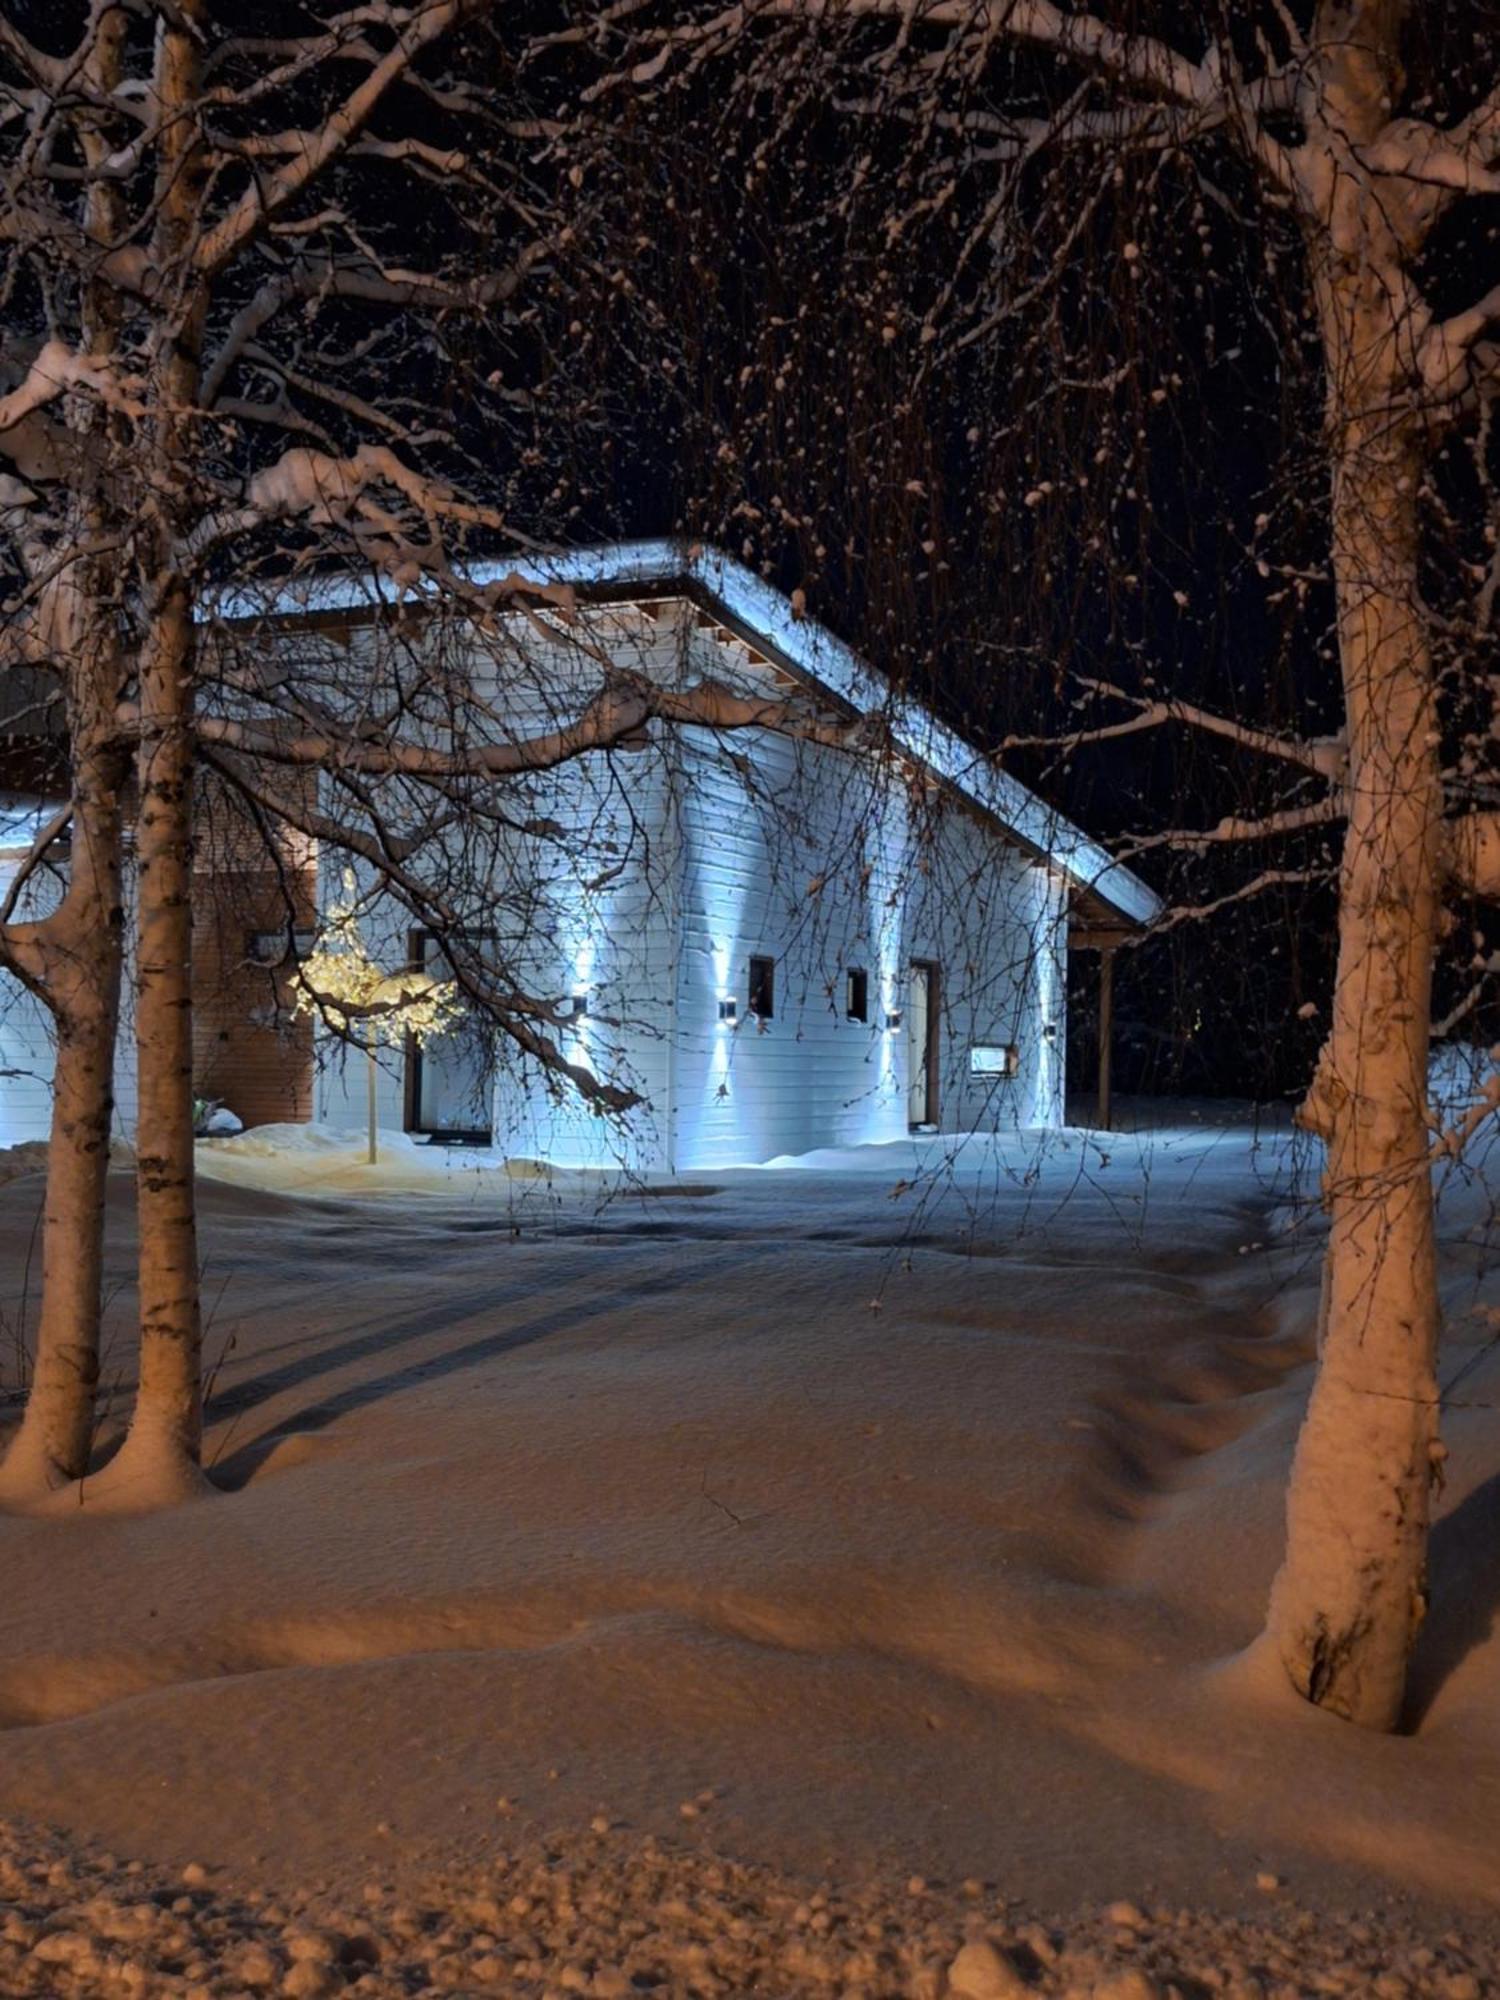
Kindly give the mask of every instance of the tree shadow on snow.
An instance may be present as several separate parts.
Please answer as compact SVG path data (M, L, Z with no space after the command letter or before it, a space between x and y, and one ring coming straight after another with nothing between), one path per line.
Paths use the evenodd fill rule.
M1481 1484L1433 1526L1429 1550L1429 1611L1413 1652L1403 1723L1406 1732L1417 1731L1446 1682L1468 1655L1491 1638L1500 1606L1500 1567L1495 1554L1500 1545L1500 1477L1499 1473Z
M276 1422L270 1430L227 1452L236 1419L280 1394L380 1352L459 1325L469 1316L535 1296L535 1285L518 1285L499 1295L492 1283L459 1295L448 1294L422 1311L394 1318L375 1331L313 1349L296 1360L215 1394L207 1415L214 1423L231 1419L229 1435L208 1468L214 1484L224 1490L239 1491L285 1439L323 1430L340 1418L409 1389L461 1373L517 1349L578 1328L582 1324L721 1275L726 1261L720 1258L708 1272L701 1261L686 1262L674 1273L655 1268L638 1282L620 1282L591 1297L568 1299L527 1320L497 1328L457 1347L423 1355L378 1377L360 1380Z

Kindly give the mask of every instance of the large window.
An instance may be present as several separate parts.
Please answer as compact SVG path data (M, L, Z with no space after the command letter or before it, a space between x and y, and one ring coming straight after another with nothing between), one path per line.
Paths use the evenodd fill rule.
M775 960L768 956L752 956L749 961L748 1009L749 1015L766 1022L775 1016Z

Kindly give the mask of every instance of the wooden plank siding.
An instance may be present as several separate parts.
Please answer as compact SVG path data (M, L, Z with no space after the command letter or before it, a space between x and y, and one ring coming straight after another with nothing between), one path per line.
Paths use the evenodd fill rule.
M914 959L938 965L939 1124L946 1132L1060 1121L1062 1077L1061 888L989 827L892 763L756 732L730 740L688 730L682 745L682 926L675 1043L674 1164L704 1169L831 1146L896 1140L908 1131L908 1053L905 1027ZM775 1017L762 1023L747 1014L750 956L771 955L778 969ZM978 1079L969 1072L974 1043L1017 1047L1016 1076ZM868 1021L846 1017L846 974L854 967L868 974ZM728 1028L716 1018L721 994L736 1000L736 1021Z
M541 998L586 991L589 1014L557 1037L564 1054L642 1096L624 1129L598 1117L502 1039L496 1055L494 1134L501 1149L567 1166L709 1169L826 1147L898 1139L907 1133L907 1036L887 1018L906 1015L912 959L939 965L940 1126L948 1131L1060 1122L1063 1050L1062 881L908 765L756 731L651 728L644 747L586 756L531 786L527 804L556 822L560 840L497 848L490 928L505 943L519 983ZM684 599L588 609L590 643L632 669L675 684L708 678L784 693L785 672ZM550 656L533 641L527 671L506 685L503 709L513 730L587 698L596 664L562 642ZM331 1043L322 1048L318 1116L352 1128L363 1118L364 1066ZM775 962L775 1016L761 1023L749 1014L750 958L764 954ZM403 1123L402 1063L385 1058L378 1090L381 1123ZM974 1077L969 1053L975 1042L1018 1050L1014 1075ZM401 958L401 920L372 909L365 928L373 950ZM867 1021L846 1017L846 974L867 974ZM734 1022L720 1021L722 999L735 1001Z
M1061 1122L1065 1052L1063 878L948 787L879 748L848 751L755 730L724 733L650 726L640 742L506 783L507 824L485 821L454 831L469 853L428 857L451 867L469 931L487 939L521 989L542 1000L583 994L587 1011L553 1031L562 1054L641 1099L625 1126L598 1117L503 1035L495 1048L492 1129L499 1148L566 1166L710 1169L826 1147L900 1139L908 1131L910 968L915 959L936 965L939 1122L945 1131ZM345 862L284 831L273 842L212 780L200 787L195 876L195 1088L251 1124L317 1118L352 1129L365 1121L366 1057L290 1014L288 972L256 962L252 936L310 926L340 891ZM582 607L577 621L497 617L482 632L459 621L389 630L342 620L288 636L289 645L335 648L349 689L378 690L393 646L408 664L420 653L432 688L473 686L480 706L455 706L453 725L522 737L577 712L597 689L600 656L671 686L710 679L780 696L799 682L786 666L679 594ZM11 993L0 1048L0 1115L22 1136L44 1135L50 1057L36 1003ZM412 916L392 898L372 894L361 919L368 950L391 970L410 961ZM411 1114L404 1052L382 1051L376 1100L381 1124L400 1129ZM775 1013L761 1022L749 1011L751 957L774 962ZM1017 1051L1012 1073L981 1076L970 1065L975 1045ZM849 971L865 973L867 1020L848 1018ZM122 1043L122 1118L133 1108L129 1041ZM316 776L289 776L303 805L318 796ZM545 840L519 830L527 818L553 826ZM425 725L446 741L440 704Z
M543 1001L586 994L588 1013L551 1032L563 1056L642 1098L627 1132L602 1119L502 1034L494 1044L494 1139L508 1154L569 1165L665 1163L668 1145L664 1114L670 1094L672 997L675 978L675 827L671 810L670 737L652 728L639 746L592 754L514 786L526 803L514 816L550 821L556 833L549 841L497 830L489 834L489 892L475 905L472 928L489 938L520 989ZM581 650L562 629L550 645L527 623L513 649L502 644L468 662L478 691L505 720L505 733L522 736L584 706L598 685L598 649L633 670L670 680L682 671L679 621L627 604L588 616L589 650ZM365 1058L320 1035L316 1097L320 1119L351 1128L364 1117ZM362 921L367 944L383 964L404 963L407 919L389 899L373 898ZM381 1054L376 1110L381 1124L398 1129L409 1121L405 1065L400 1051ZM367 873L354 871L362 893L372 887Z

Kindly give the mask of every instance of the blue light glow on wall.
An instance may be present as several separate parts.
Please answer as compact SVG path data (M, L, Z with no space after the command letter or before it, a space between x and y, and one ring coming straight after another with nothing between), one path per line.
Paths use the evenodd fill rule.
M879 865L871 870L869 882L869 924L876 943L879 996L876 1087L869 1110L870 1141L901 1136L906 1130L905 1112L907 1052L904 1028L907 896L912 858L912 832L906 798L892 786L878 802L874 832L880 851ZM896 1027L886 1026L889 1017L895 1017Z
M1037 1045L1034 1090L1029 1122L1037 1126L1055 1126L1063 1121L1066 1015L1062 952L1066 945L1060 929L1065 924L1067 879L1043 866L1033 870L1037 894L1032 922L1036 996L1034 1016Z

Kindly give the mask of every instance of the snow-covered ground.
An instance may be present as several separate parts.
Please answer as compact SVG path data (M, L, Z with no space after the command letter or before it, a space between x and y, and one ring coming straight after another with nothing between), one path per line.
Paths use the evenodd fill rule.
M1246 1659L1279 1551L1280 1487L1304 1389L1318 1243L1287 1133L1196 1116L1127 1133L912 1143L634 1188L385 1139L373 1170L357 1135L272 1130L201 1149L211 1383L207 1451L221 1494L176 1512L119 1517L74 1504L64 1518L0 1520L0 1811L172 1872L195 1865L180 1928L261 1941L283 1978L290 1947L263 1909L321 1882L344 1923L367 1882L396 1884L363 1920L385 1940L382 1970L325 1962L326 1990L397 1991L397 1918L425 1871L443 1871L451 1948L418 1925L409 1965L446 1957L449 1990L627 1992L644 1937L672 1934L654 1976L687 1993L693 1940L707 1991L916 1992L976 1927L1047 1991L1087 1994L1136 1967L1138 1997L1235 1962L1242 1993L1374 1989L1372 1965L1402 1956L1403 1991L1465 2000L1493 1976L1500 1887L1500 1417L1486 1189L1457 1177L1444 1195L1449 1481L1434 1542L1434 1609L1416 1662L1412 1734L1375 1740L1307 1710ZM129 1180L112 1175L109 1384L117 1414L129 1404ZM0 1187L9 1321L21 1311L40 1180ZM1025 1926L1088 1908L1067 1933L1093 1971L1027 1944ZM23 1948L0 1960L0 1991L106 1993L103 1984L4 1985L36 1971ZM554 1853L571 1908L516 1883ZM40 1876L21 1884L39 1911L72 1906ZM833 1917L818 1927L808 1885L826 1876ZM75 1889L130 1900L111 1870ZM1295 1907L1321 1913L1299 1944Z

